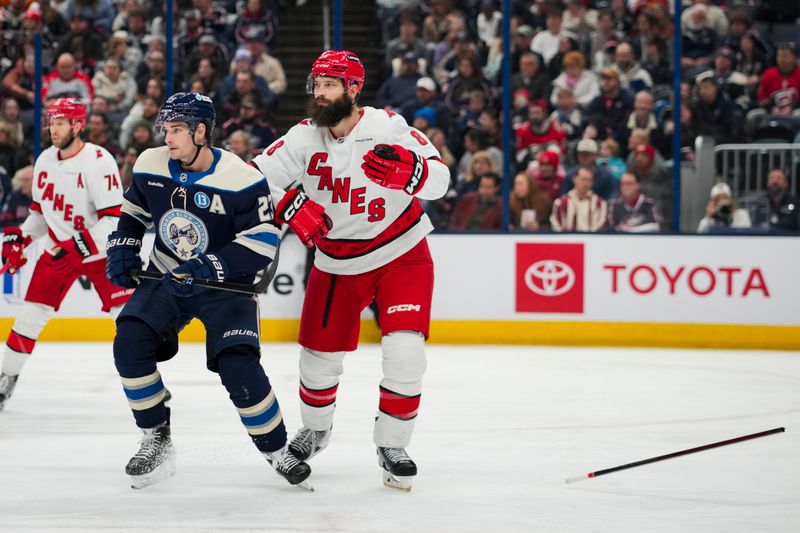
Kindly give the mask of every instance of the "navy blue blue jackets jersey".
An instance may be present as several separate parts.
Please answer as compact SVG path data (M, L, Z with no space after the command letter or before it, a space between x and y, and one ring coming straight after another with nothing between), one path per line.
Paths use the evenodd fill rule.
M146 228L154 227L156 238L149 262L161 272L167 272L199 254L215 253L224 260L228 269L226 280L241 282L252 282L255 273L265 268L274 257L279 241L279 231L273 220L274 209L268 185L260 172L229 152L212 147L213 163L207 172L186 172L170 157L166 146L144 151L134 164L132 184L124 195L119 229L132 236L142 236Z

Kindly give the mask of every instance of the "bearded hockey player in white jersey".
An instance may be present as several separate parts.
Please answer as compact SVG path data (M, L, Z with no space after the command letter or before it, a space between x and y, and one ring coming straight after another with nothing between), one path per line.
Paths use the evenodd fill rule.
M279 231L273 220L273 208L269 187L259 172L229 152L210 146L216 116L210 98L196 93L178 93L167 99L155 122L165 136L166 146L144 151L134 165L132 186L125 192L118 228L109 237L107 276L116 286L137 288L118 318L113 357L137 425L144 432L140 449L125 467L135 489L173 475L175 467L169 411L164 404L166 392L156 365L159 341L194 316L206 326L207 367L218 374L253 442L277 472L292 484L303 484L311 469L287 451L287 436L279 405L260 361L258 302L256 296L200 286L193 280L209 280L247 285L273 260L279 241ZM161 279L138 279L142 264L139 254L145 229L155 227L156 238L147 269Z
M317 245L314 265L309 277L300 326L300 399L304 426L288 447L299 458L305 460L324 449L330 439L336 398L345 353L357 348L361 310L376 299L382 331L383 373L374 437L385 485L409 491L418 468L407 453L420 401L422 378L427 364L423 345L428 335L433 284L433 265L425 236L433 229L418 200L442 198L448 188L450 173L432 144L421 132L408 126L402 117L389 111L355 105L364 84L365 71L358 57L350 51L326 51L314 63L308 81L310 119L303 120L256 158L254 162L271 185L288 191L276 207L276 220L287 223L307 246Z
M41 331L60 306L68 291L79 276L88 276L100 298L103 311L115 313L129 298L132 291L113 286L105 277L105 241L118 222L122 200L122 191L119 170L113 157L103 147L80 140L79 135L86 122L86 108L79 100L63 98L54 101L46 112L52 145L41 153L35 162L30 214L21 226L4 228L2 251L3 269L14 275L27 261L25 249L33 240L41 239L45 250L36 263L21 310L12 327L5 349L0 377L0 410L11 396L22 368L35 346Z

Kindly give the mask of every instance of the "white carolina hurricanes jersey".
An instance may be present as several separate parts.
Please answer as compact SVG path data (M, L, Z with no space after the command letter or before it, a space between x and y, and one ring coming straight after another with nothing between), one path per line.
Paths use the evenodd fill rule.
M80 232L91 253L84 261L89 262L105 257L105 246L108 236L116 227L119 218L123 192L118 167L114 158L103 147L86 142L78 153L67 159L60 159L58 149L52 146L43 151L35 161L32 194L31 213L22 226L23 234L34 239L47 236L46 248L51 249L59 242L68 240Z
M327 127L317 127L307 119L296 125L255 158L254 162L266 178L277 203L283 195L275 193L275 187L286 190L301 184L309 197L323 206L334 223L327 237L318 241L315 265L323 271L339 274L357 274L375 269L402 255L422 240L434 228L416 198L431 200L442 197L448 189L450 179L449 171L430 141L420 131L409 126L399 114L363 106L361 117L352 131L345 137L335 138ZM364 155L378 144L398 144L426 159L428 163L428 178L415 198L402 191L384 188L367 178L361 168Z

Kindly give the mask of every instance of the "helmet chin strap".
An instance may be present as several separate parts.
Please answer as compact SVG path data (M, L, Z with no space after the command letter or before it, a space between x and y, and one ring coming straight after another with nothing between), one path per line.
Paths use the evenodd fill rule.
M185 163L183 160L179 161L181 166L184 168L190 167L196 161L199 156L201 149L205 146L205 142L202 144L197 144L194 139L196 131L196 125L191 132L192 142L196 148L196 151L194 156L189 163Z

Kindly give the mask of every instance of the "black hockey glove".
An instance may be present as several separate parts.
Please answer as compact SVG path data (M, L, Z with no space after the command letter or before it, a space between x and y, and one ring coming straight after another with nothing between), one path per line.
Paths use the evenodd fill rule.
M138 285L138 281L132 277L131 272L135 270L137 271L142 269L143 263L139 254L142 244L142 240L135 237L131 237L120 231L114 231L109 235L109 239L106 246L106 277L116 286L127 288L133 288Z
M228 271L224 261L219 256L211 254L199 254L171 271L164 274L162 282L171 294L178 297L188 297L196 294L203 288L193 284L193 279L203 279L223 282Z

